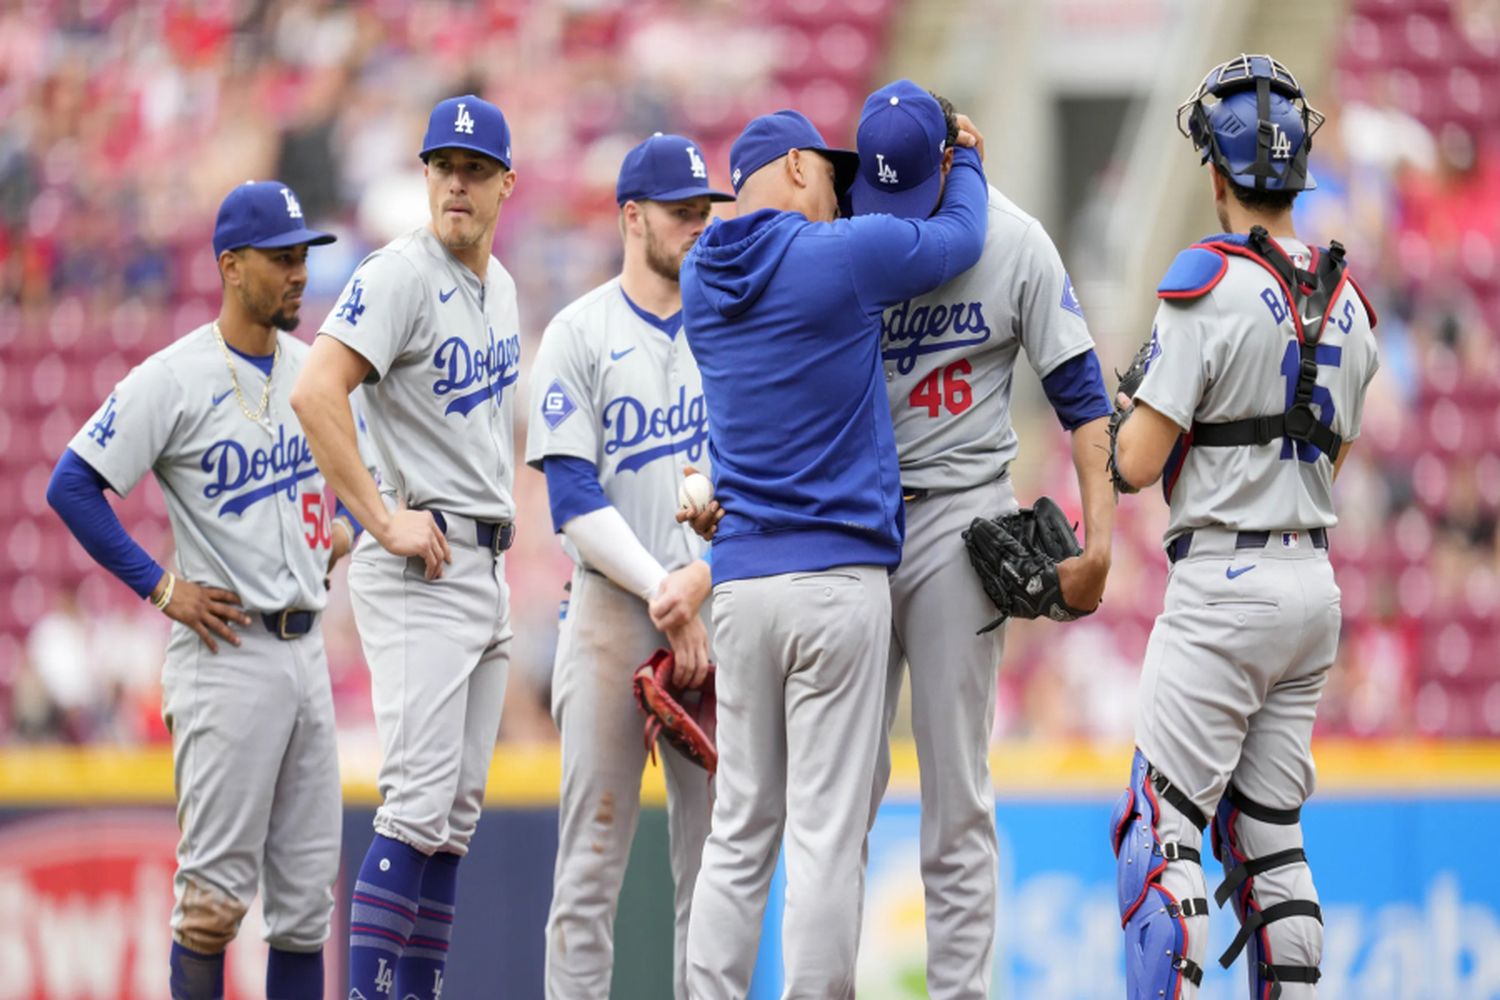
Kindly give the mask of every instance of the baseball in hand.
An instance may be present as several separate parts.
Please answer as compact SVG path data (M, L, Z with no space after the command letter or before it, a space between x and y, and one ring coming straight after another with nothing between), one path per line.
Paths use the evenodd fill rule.
M714 495L711 481L703 474L695 472L684 478L679 486L678 497L679 509L704 510Z

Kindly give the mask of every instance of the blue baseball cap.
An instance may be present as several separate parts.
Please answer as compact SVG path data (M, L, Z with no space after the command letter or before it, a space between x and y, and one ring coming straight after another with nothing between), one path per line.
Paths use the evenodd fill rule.
M282 248L301 244L320 245L334 242L336 237L331 234L306 228L301 207L292 189L278 181L248 181L230 190L220 205L213 234L213 247L216 258L225 251L246 247L265 248Z
M730 160L732 183L736 194L751 175L769 163L785 155L793 148L816 152L830 160L835 168L835 191L840 194L847 190L859 166L859 155L853 151L829 147L809 118L794 110L785 109L753 119L731 146Z
M875 91L865 101L857 134L860 168L850 191L855 214L885 213L902 218L927 218L936 208L942 181L941 164L946 147L947 125L941 106L931 94L911 81L902 78Z
M704 196L713 201L733 201L735 196L708 187L707 167L697 146L690 140L680 135L657 133L627 152L623 160L617 182L617 202L622 205L629 200L678 201Z
M511 139L509 127L499 107L471 94L442 100L433 108L419 157L425 162L430 154L438 149L455 148L477 152L497 160L508 170L511 165Z

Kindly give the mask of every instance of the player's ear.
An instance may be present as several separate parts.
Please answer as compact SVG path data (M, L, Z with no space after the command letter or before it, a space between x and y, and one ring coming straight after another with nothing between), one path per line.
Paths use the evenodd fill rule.
M946 176L951 169L953 163L955 152L954 146L949 145L944 152L940 168L943 175Z
M505 168L502 172L500 199L502 202L510 197L513 191L516 180L516 171Z
M239 253L235 250L227 249L220 253L218 260L218 266L221 279L221 284L227 286L231 285L239 286L242 276L241 266L243 262Z
M785 156L785 168L787 177L794 188L808 188L808 178L806 174L806 167L801 149L791 148Z

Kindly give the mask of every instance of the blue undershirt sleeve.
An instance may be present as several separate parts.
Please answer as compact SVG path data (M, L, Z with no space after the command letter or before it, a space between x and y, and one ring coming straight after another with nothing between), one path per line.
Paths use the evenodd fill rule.
M1063 427L1070 432L1093 420L1111 415L1113 409L1103 379L1096 352L1090 349L1060 364L1042 380L1043 388Z
M345 505L341 498L336 498L335 511L335 517L342 517L348 520L353 530L354 536L356 540L364 530L362 525L359 521Z
M71 449L66 449L51 475L46 495L48 502L89 554L144 599L148 597L165 572L127 533L103 493L110 485L97 471Z
M599 481L597 465L590 461L572 456L550 455L543 458L543 470L547 481L550 512L555 532L561 533L565 524L574 518L608 506L609 502Z

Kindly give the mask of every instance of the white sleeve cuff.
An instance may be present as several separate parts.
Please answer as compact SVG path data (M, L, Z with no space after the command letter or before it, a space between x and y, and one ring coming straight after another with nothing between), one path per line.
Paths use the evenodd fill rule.
M668 572L647 550L615 507L606 506L570 519L563 526L563 533L573 544L589 567L601 573L622 588L648 601L653 598Z

